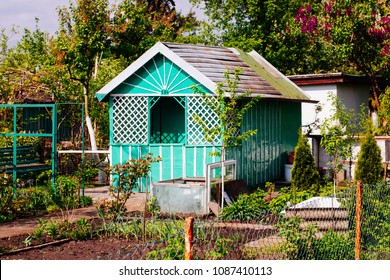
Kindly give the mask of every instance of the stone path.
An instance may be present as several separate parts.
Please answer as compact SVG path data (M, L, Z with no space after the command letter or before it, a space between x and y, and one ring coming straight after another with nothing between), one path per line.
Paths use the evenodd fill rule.
M38 220L41 219L49 219L53 218L58 219L62 219L66 218L70 221L76 221L82 218L92 218L97 217L97 211L95 206L90 206L90 207L68 210L70 211L64 211L43 216L18 219L14 221L0 224L0 239L19 235L32 233L39 225ZM144 209L144 205L146 197L146 193L136 193L131 195L126 204L126 207L129 212L136 211L141 211ZM92 197L94 201L101 199L109 198L108 187L101 187L95 188L85 189L85 195Z

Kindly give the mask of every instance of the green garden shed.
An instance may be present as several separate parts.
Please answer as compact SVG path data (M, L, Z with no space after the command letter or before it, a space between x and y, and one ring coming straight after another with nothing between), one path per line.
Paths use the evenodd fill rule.
M310 102L309 98L294 84L257 53L253 51L248 53L232 48L170 43L157 43L100 90L95 95L100 102L109 102L110 114L110 161L112 165L122 163L131 158L137 158L149 152L161 156L163 161L153 164L150 179L153 182L178 178L205 177L206 165L220 160L210 155L215 147L205 141L201 130L194 120L195 113L207 120L209 126L218 126L218 121L214 112L208 110L201 96L194 93L193 86L197 86L207 93L214 94L218 82L225 82L224 73L227 69L234 71L238 66L243 70L238 87L237 92L251 91L252 96L260 95L264 98L246 114L242 130L257 129L257 134L229 153L228 157L237 159L237 177L244 180L248 186L257 186L266 182L282 179L287 156L295 148L301 123L301 102ZM142 185L139 191L144 190Z

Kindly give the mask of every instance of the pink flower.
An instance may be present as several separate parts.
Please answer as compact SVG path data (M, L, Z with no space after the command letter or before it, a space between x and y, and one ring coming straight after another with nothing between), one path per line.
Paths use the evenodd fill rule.
M382 50L381 53L382 56L386 56L390 51L390 47L387 45L385 45Z
M306 13L309 14L310 14L311 10L311 9L310 5L307 5L306 8Z
M352 7L350 7L346 9L345 14L346 16L350 16L352 12Z
M330 4L326 2L324 8L326 13L331 13L332 9L332 8L331 4Z

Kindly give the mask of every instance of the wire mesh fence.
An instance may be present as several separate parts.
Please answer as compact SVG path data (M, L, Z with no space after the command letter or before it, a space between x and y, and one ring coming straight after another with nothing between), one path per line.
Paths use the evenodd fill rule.
M117 249L110 254L97 257L101 259L184 259L190 255L191 259L208 260L249 260L260 259L277 260L281 259L296 260L328 260L367 259L390 259L390 186L385 184L379 184L374 186L363 186L361 206L357 205L356 193L356 187L350 187L332 197L316 197L286 208L280 212L264 211L262 215L250 221L233 219L227 220L212 216L204 217L193 217L190 228L183 217L174 217L155 212L155 216L143 221L141 217L136 217L118 222L111 222L106 224L105 233L111 236L120 236L133 243L125 249ZM362 213L357 215L357 210L362 209Z

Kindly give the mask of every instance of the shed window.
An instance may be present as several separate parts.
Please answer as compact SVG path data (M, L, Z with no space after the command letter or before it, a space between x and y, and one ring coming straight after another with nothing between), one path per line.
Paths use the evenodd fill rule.
M185 143L185 109L181 103L181 99L172 97L162 97L157 100L154 104L150 110L150 143L168 144L175 143Z

